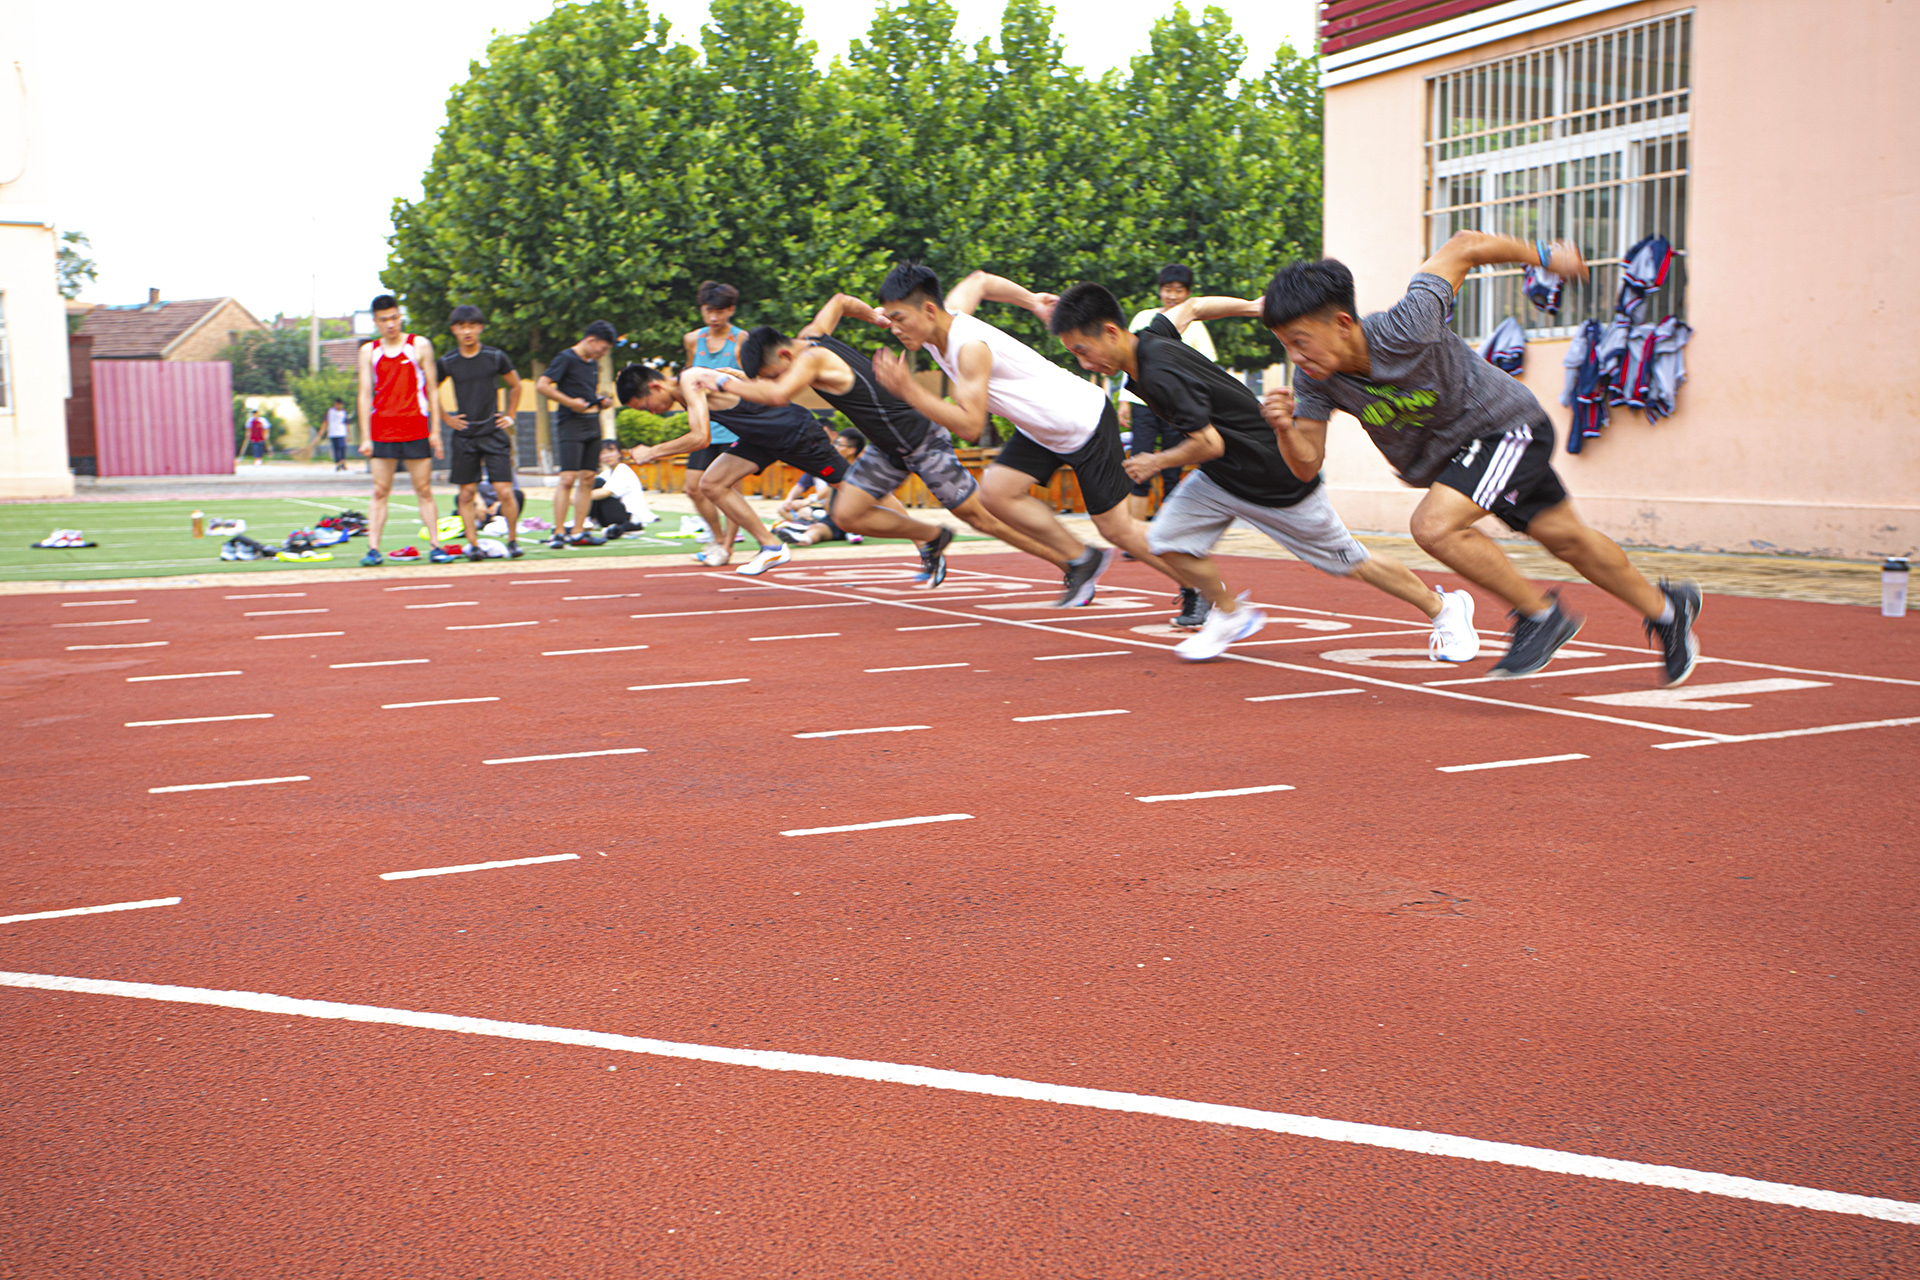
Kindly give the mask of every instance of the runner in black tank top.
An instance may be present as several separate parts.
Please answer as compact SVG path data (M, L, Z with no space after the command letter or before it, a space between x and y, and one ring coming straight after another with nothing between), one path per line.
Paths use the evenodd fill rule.
M852 387L843 393L817 384L812 389L865 433L870 443L902 457L912 453L923 445L931 426L927 419L879 386L869 357L831 333L804 333L798 341L833 353L852 373Z

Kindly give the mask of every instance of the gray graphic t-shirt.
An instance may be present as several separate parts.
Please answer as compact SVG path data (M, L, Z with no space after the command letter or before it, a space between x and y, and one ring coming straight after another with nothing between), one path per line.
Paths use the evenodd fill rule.
M1324 422L1336 407L1356 416L1381 452L1409 484L1430 486L1455 453L1475 438L1502 434L1523 422L1547 427L1551 421L1533 394L1520 381L1488 362L1445 325L1454 300L1450 284L1440 276L1420 272L1413 277L1407 295L1390 310L1366 316L1361 321L1370 359L1370 376L1336 374L1322 381L1299 374L1294 383L1296 419Z

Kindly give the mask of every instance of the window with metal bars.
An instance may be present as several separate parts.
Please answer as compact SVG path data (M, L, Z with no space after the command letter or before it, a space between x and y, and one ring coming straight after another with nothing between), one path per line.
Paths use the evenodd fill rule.
M1525 299L1521 267L1479 268L1466 279L1456 304L1452 327L1465 338L1480 338L1511 314L1538 337L1569 336L1583 321L1612 315L1625 250L1648 234L1663 234L1677 251L1665 284L1640 313L1643 318L1685 314L1689 156L1691 10L1689 10L1428 78L1428 243L1435 250L1458 230L1480 230L1529 240L1567 238L1579 245L1592 270L1587 285L1568 284L1558 317L1538 311Z

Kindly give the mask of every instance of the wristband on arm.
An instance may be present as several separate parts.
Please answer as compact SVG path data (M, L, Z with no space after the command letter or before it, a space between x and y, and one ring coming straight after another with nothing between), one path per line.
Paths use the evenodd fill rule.
M1550 271L1550 246L1545 240L1536 240L1535 245L1542 271Z

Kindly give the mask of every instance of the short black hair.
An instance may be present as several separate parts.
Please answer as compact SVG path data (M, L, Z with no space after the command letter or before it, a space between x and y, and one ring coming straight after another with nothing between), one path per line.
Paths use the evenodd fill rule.
M697 306L721 309L738 306L739 290L734 286L709 279L701 282L696 291Z
M604 451L611 448L617 450L621 448L620 442L616 439L612 438L608 438L600 440L600 451Z
M400 303L394 295L384 293L375 297L370 306L370 311L376 313L386 310L399 309Z
M893 267L882 282L879 293L879 301L885 303L906 300L919 295L940 305L944 297L937 274L924 264L905 260Z
M1125 330L1126 324L1119 303L1112 293L1100 284L1088 282L1070 287L1055 303L1049 327L1055 336L1071 333L1097 333L1105 323L1111 323Z
M1270 329L1325 312L1358 314L1352 272L1341 261L1329 259L1295 262L1278 271L1265 292L1262 309L1262 321Z
M344 400L340 397L333 397L332 403L336 405L344 405Z
M621 405L643 393L647 386L656 382L672 382L671 376L654 366L639 364L629 364L620 370L616 378L616 399Z
M752 330L738 348L739 368L750 378L757 378L767 354L786 344L788 340L774 325L761 325Z
M611 343L616 343L618 339L618 333L609 321L602 320L595 320L586 326L582 334L583 338L598 338Z
M848 440L854 448L857 455L864 452L868 444L867 438L857 428L849 427L841 430L837 433L837 438L842 438Z
M1156 284L1160 286L1171 284L1181 285L1191 290L1194 284L1194 276L1192 270L1184 264L1169 264L1161 268L1157 275Z
M462 304L455 307L449 315L447 323L450 328L453 324L465 323L485 323L485 318L479 307L469 304Z

